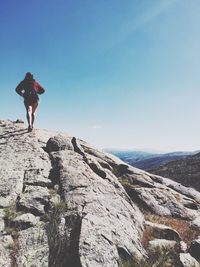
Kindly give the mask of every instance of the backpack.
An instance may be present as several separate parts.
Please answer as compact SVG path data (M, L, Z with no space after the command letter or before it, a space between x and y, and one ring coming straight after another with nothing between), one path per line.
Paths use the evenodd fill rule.
M28 88L27 87L24 93L24 100L29 103L31 104L37 102L39 99L38 95L34 88L32 87Z

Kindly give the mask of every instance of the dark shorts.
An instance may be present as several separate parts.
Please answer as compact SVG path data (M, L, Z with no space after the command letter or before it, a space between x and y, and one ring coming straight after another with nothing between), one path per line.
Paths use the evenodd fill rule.
M24 105L27 106L31 106L35 104L38 104L39 100L34 101L36 100L33 101L33 100L24 99Z

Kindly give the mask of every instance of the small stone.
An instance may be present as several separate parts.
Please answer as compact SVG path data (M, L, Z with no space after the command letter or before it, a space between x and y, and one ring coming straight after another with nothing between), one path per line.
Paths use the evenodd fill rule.
M180 244L180 251L182 252L186 252L187 248L187 244L183 241L181 241Z

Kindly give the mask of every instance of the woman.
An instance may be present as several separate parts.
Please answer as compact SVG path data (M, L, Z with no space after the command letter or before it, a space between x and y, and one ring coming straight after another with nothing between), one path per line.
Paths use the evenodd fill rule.
M29 131L31 132L32 131L35 118L35 114L39 101L38 93L39 94L43 94L45 91L43 87L34 79L32 74L29 72L27 72L23 81L22 80L16 88L16 92L21 96L24 98L24 104L27 112L28 130Z

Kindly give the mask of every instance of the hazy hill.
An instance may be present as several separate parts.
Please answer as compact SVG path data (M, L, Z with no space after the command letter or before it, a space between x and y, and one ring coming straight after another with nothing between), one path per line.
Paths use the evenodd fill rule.
M123 150L105 149L105 153L106 152L110 153L118 157L122 160L129 164L134 166L134 164L136 164L141 161L153 158L158 156L161 154L157 154L148 152L141 151Z
M158 154L146 152L138 151L130 151L126 150L122 151L118 150L106 150L110 153L118 157L125 162L135 167L145 170L154 169L159 167L167 163L178 159L182 159L190 155L197 153L198 152L174 152L162 154Z

